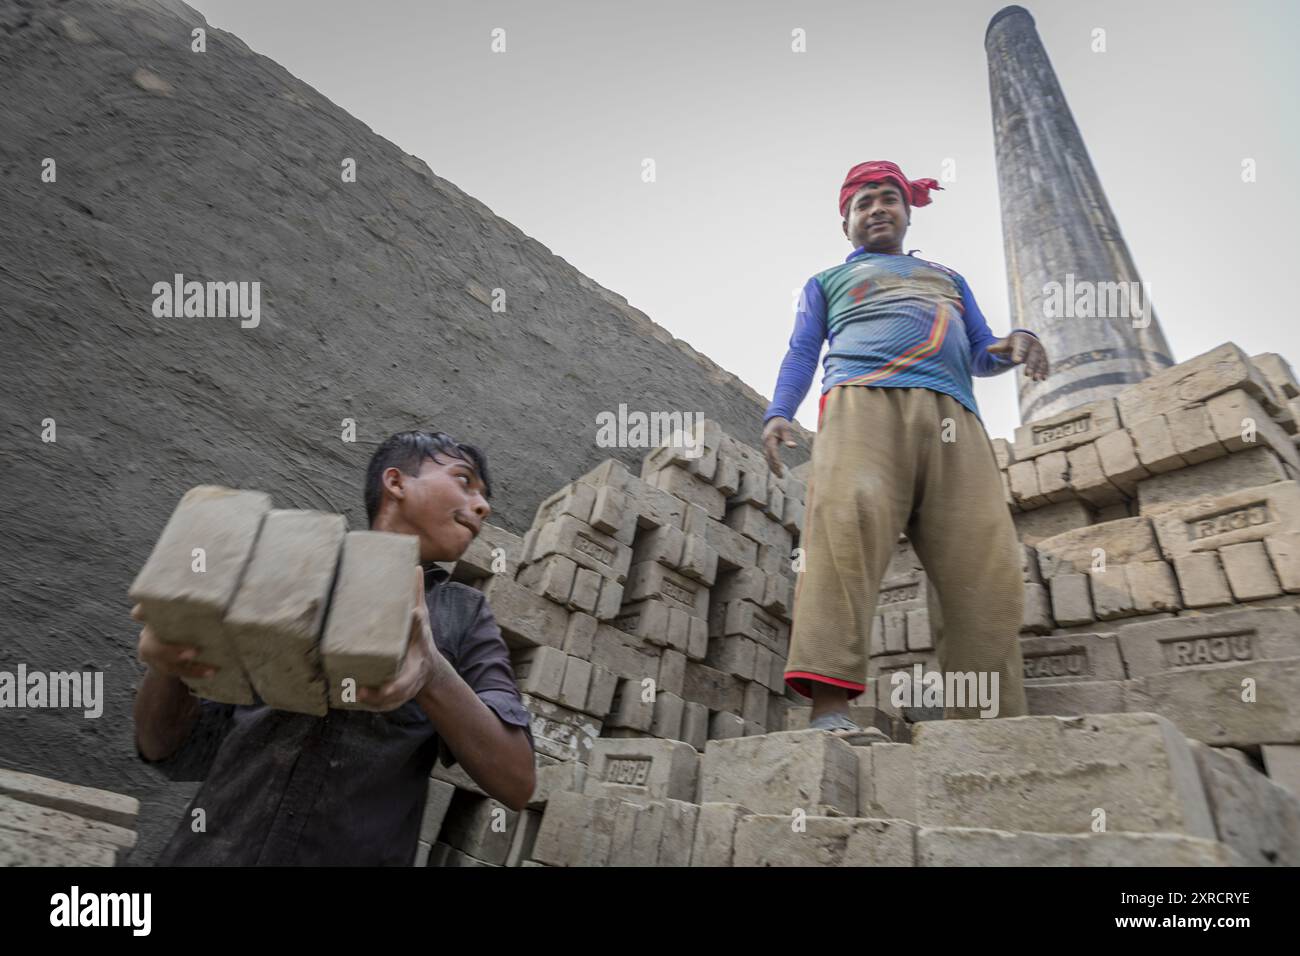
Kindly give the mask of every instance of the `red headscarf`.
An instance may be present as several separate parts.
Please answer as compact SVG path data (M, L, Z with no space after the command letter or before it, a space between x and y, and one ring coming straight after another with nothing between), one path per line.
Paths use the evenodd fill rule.
M904 201L910 206L921 207L931 203L929 191L942 189L937 180L930 178L909 181L896 164L888 161L867 161L852 167L848 173L840 191L839 206L841 217L845 217L846 209L854 194L868 182L886 180L896 185L902 193Z

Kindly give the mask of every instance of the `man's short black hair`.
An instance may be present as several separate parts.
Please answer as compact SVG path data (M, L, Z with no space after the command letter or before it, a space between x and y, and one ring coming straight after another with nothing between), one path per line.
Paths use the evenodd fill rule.
M383 496L382 475L389 467L397 467L407 475L418 475L424 458L433 458L440 453L466 461L475 469L485 488L485 497L491 498L491 484L484 452L473 445L458 442L443 432L405 431L390 436L374 452L368 464L364 494L368 522L374 523Z

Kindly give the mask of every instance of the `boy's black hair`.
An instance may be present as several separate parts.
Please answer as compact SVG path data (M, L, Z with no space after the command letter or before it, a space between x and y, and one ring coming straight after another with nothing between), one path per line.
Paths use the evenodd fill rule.
M364 497L368 523L374 523L383 496L382 475L389 467L396 467L406 474L417 475L424 458L433 458L440 453L466 461L474 467L485 488L485 497L491 498L491 485L485 453L473 445L458 442L443 432L405 431L390 436L373 453L367 468Z

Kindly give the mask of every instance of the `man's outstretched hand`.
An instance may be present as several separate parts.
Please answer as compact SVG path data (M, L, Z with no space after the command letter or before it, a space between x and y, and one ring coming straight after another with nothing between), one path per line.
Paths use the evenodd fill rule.
M788 420L778 416L769 420L765 426L762 438L765 456L771 470L779 477L783 477L783 467L780 457L780 446L796 447L795 435Z
M1043 381L1049 373L1049 364L1046 350L1036 336L1017 331L988 346L987 351L992 354L999 355L1017 365L1021 364L1025 365L1025 375L1036 381Z

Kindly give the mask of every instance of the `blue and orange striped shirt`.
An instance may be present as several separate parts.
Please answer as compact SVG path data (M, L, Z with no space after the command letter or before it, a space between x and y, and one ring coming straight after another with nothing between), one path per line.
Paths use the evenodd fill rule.
M1013 362L985 351L996 340L963 277L947 267L912 256L871 253L860 246L843 263L814 275L804 286L797 309L794 330L764 422L778 415L792 421L811 384L823 341L830 341L824 364L822 394L839 384L887 387L923 387L951 395L979 418L971 376L990 377L1014 367Z

